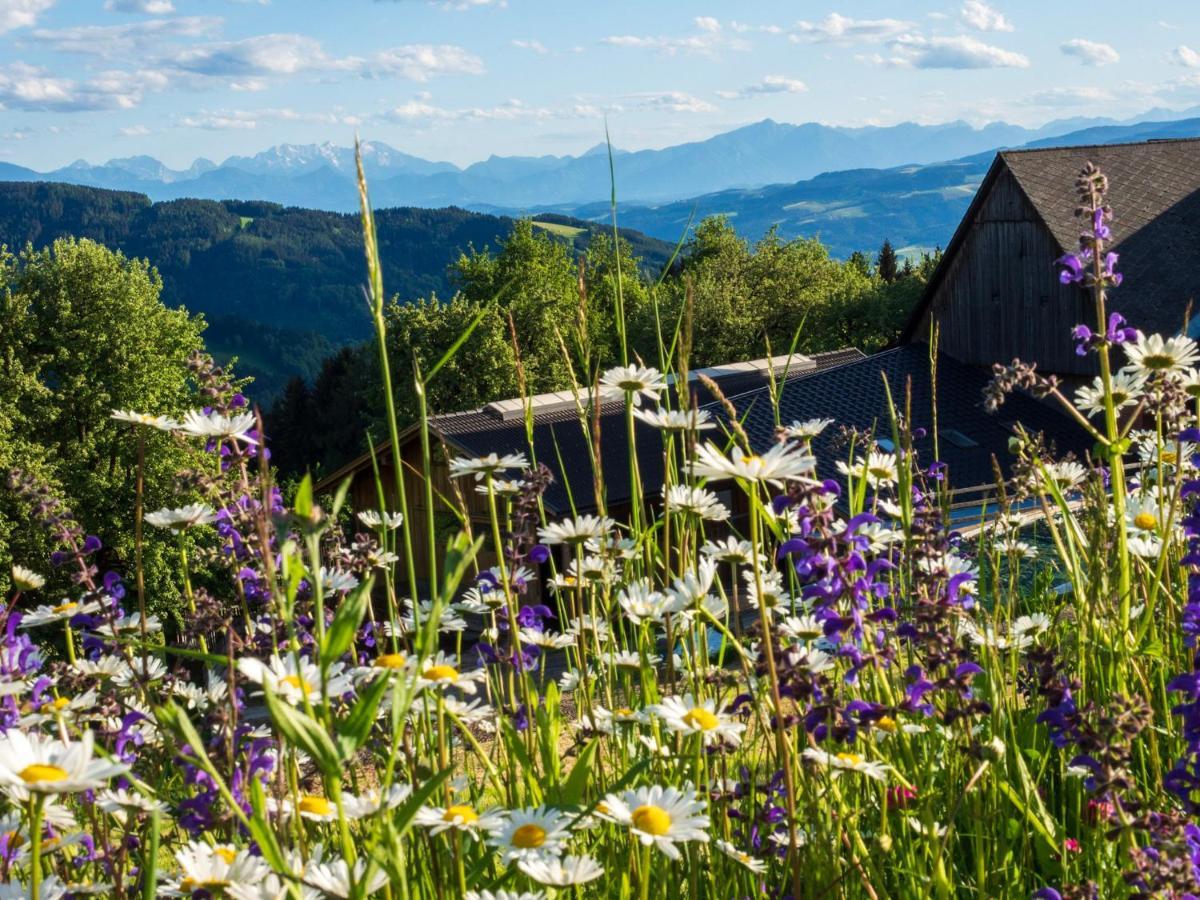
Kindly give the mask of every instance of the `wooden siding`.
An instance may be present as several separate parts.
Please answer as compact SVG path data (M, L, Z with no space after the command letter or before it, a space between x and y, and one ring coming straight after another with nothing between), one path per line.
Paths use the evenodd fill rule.
M1041 372L1088 376L1095 371L1094 357L1076 356L1069 330L1079 322L1093 323L1094 314L1085 307L1085 293L1073 285L1061 285L1054 261L1061 254L1058 245L1021 190L1014 177L1006 169L999 172L978 210L936 291L915 337L927 341L931 314L939 326L940 349L964 363L985 366L1018 358L1037 363Z

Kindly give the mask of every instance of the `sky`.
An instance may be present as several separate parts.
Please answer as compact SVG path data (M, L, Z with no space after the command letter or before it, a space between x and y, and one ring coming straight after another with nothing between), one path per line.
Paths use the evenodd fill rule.
M606 122L614 144L623 149L655 148L700 139L765 118L852 126L965 119L977 125L997 120L1033 125L1075 116L1131 117L1153 107L1181 109L1200 104L1200 2L1193 0L1092 1L1085 7L1056 0L909 0L685 2L677 0L46 0L0 0L0 159L43 171L74 162L147 154L182 169L199 156L219 162L232 155L250 155L282 142L351 144L356 133L424 158L467 164L494 155L578 154L604 140Z

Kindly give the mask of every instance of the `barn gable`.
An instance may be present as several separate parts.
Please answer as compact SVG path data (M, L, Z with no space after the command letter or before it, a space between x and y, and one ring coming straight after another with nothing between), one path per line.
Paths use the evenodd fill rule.
M905 332L905 340L927 340L932 322L939 324L940 348L962 362L983 366L1018 358L1038 363L1043 370L1063 374L1092 374L1094 359L1075 355L1068 333L1076 323L1094 324L1090 301L1078 287L1060 285L1054 260L1076 246L1082 222L1075 217L1074 179L1088 161L1096 163L1109 176L1114 248L1128 282L1114 293L1111 305L1144 331L1179 332L1185 325L1185 313L1200 277L1200 139L1116 145L1010 151L999 153L928 287L924 299Z

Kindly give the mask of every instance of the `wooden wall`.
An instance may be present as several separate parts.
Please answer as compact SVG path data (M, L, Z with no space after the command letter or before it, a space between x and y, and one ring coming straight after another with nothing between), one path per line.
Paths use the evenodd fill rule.
M1089 375L1095 373L1095 358L1076 356L1069 331L1080 322L1094 327L1094 314L1078 286L1060 284L1055 259L1060 255L1059 248L1010 173L1001 168L936 290L915 338L927 341L931 314L940 326L940 348L962 362L984 366L1016 359L1037 363L1040 371L1062 374Z

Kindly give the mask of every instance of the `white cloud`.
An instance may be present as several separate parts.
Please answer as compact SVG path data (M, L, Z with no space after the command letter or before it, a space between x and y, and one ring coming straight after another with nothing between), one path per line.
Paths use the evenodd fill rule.
M129 126L120 128L118 133L122 136L129 137L139 137L148 135L152 132L147 126L139 124L140 125Z
M407 122L423 122L428 123L472 120L476 121L485 120L513 121L522 120L543 120L568 117L574 114L574 110L555 110L543 107L531 107L516 98L492 107L473 107L453 109L436 106L429 102L428 94L421 94L415 99L390 110L387 115L390 119Z
M308 36L288 33L277 33L257 36L240 40L199 45L176 55L173 62L179 69L207 76L221 76L290 75L304 70L337 68L345 65L326 55L319 41Z
M444 0L439 4L445 9L459 11L463 11L476 8L490 7L503 8L507 8L507 0Z
M171 0L106 0L104 8L110 11L156 15L163 15L173 13L175 8Z
M833 12L820 22L798 21L790 38L794 42L805 40L849 42L856 41L879 41L897 36L913 28L915 23L890 18L880 19L853 19Z
M692 95L679 91L665 91L637 93L629 95L629 99L634 107L643 109L668 112L687 113L713 112L717 110L716 106Z
M1003 49L964 35L951 37L926 37L919 35L903 35L888 44L896 55L886 58L875 56L871 61L896 67L930 69L1029 68L1029 59L1020 53Z
M785 30L776 24L755 25L739 22L735 20L729 23L729 29L737 33L758 32L770 34L781 34Z
M550 51L546 46L536 39L525 40L519 39L515 39L509 42L514 47L522 49L526 49L541 55L547 55Z
M965 25L981 31L1010 32L1015 29L1000 12L981 0L965 0L960 12L961 19Z
M301 122L329 125L359 126L364 121L362 117L337 110L326 113L318 112L303 112L286 108L266 108L254 110L239 109L210 111L206 110L184 117L180 121L185 127L216 131L227 130L254 130L261 122L276 121Z
M615 35L602 38L602 43L618 47L654 50L669 56L684 53L715 57L721 49L748 50L750 46L742 39L726 35L719 21L711 17L698 17L693 21L698 30L697 34L680 37L662 36Z
M1200 52L1197 51L1185 45L1180 45L1171 52L1170 58L1173 63L1189 68L1200 68Z
M39 15L48 9L54 4L55 0L0 0L0 33L26 27L32 27L36 22Z
M60 52L123 59L139 58L148 59L157 51L161 52L164 43L173 39L191 39L210 36L216 33L222 23L221 18L193 16L145 21L121 25L98 26L88 25L57 29L38 29L30 33L30 38Z
M784 93L800 93L808 90L807 85L799 80L779 75L767 75L758 83L746 86L736 91L718 91L718 96L727 99L745 99L765 95Z
M1060 45L1060 49L1064 54L1077 57L1086 65L1097 66L1102 66L1115 63L1121 58L1118 53L1110 44L1094 42L1084 39L1072 39Z
M150 70L134 72L103 72L86 81L58 77L39 67L17 62L0 68L0 108L30 111L53 111L66 112L132 108L140 102L145 89L160 89L166 84L160 73Z
M485 70L482 60L459 46L447 45L413 44L397 47L377 53L360 67L363 74L370 77L399 76L413 81L424 82L435 76L452 74L481 75Z

